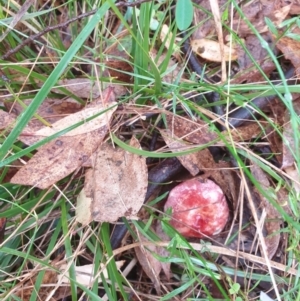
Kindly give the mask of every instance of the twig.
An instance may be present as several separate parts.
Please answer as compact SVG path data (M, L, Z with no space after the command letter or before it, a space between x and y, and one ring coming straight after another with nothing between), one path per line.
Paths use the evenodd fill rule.
M30 36L15 48L11 49L2 56L1 55L0 59L5 60L9 58L12 55L16 53L31 42L33 42L37 39L49 32L60 28L66 27L70 24L74 22L95 14L98 10L99 9L95 9L93 10L82 14L77 16L70 19L65 22L55 25L46 27L45 29L38 33ZM143 3L150 2L153 0L138 0L134 2L125 2L123 1L116 3L117 8L118 7L133 7Z
M247 107L242 107L236 110L230 114L229 119L229 124L233 127L237 127L242 125L246 120L253 119L258 109L262 109L272 102L278 96L274 95L275 96L264 97L260 97L256 98L249 103ZM189 42L187 38L183 45L183 50L188 58L188 63L193 71L199 76L203 79L209 82L211 81L203 74L203 69L201 64L196 57L190 50ZM212 92L205 95L209 102L213 103L220 100L219 94L216 92ZM290 67L285 74L286 81L291 79L294 74L294 67ZM224 111L222 106L214 106L214 112L220 116L224 116Z
M187 38L184 42L182 46L182 49L186 56L188 60L188 63L192 71L196 73L201 79L207 81L207 82L211 82L211 80L207 78L205 74L204 75L204 70L201 64L191 49L189 39ZM215 103L219 101L220 97L219 93L213 91L205 94L205 98L211 103ZM219 105L216 105L213 107L213 111L220 116L224 115L224 110L223 106ZM186 34L183 34L184 37L186 37Z
M246 121L250 119L253 119L256 114L258 109L262 109L272 102L277 98L277 94L273 96L265 97L260 97L256 98L249 103L247 107L242 107L236 110L231 114L229 116L229 122L232 127L237 127L241 125ZM286 80L290 80L294 75L295 70L293 66L286 71L285 76ZM295 83L291 80L294 85Z
M7 27L5 31L1 36L0 38L0 42L2 42L9 33L10 31L14 29L14 28L21 19L25 14L29 8L34 2L34 0L26 0L21 7L18 12L13 18L12 22L10 23L9 27Z

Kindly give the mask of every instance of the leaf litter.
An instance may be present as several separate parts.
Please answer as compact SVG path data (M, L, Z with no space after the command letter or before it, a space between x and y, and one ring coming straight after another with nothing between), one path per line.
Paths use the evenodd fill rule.
M49 129L45 129L41 130L42 134L37 133L37 137L33 137L33 139L38 139L48 136L73 125L75 121L80 122L88 118L93 114L103 112L96 120L87 122L72 131L70 135L65 135L55 139L41 147L35 155L31 158L29 162L16 173L11 180L11 183L38 187L42 189L47 188L61 180L80 167L85 163L96 150L102 142L108 131L109 127L109 123L113 113L116 109L115 96L112 90L108 89L104 97L91 105L97 109L87 109L86 115L84 110L73 117L73 115L63 118L54 125L55 130Z
M287 214L292 215L293 211L287 206L290 179L295 190L299 192L299 175L294 157L295 143L288 110L283 109L276 115L278 100L262 110L284 130L282 140L261 116L253 122L248 121L241 126L224 130L224 116L219 116L218 121L212 122L187 114L182 117L168 112L164 117L166 129L154 122L159 138L153 139L148 127L155 118L146 119L147 114L157 116L161 111L152 112L146 108L144 115L139 113L140 107L119 105L122 114L116 114L117 106L116 98L127 91L115 92L109 87L101 94L98 83L88 79L77 78L60 80L57 85L65 88L76 97L88 99L91 103L84 105L71 100L47 99L37 112L43 118L52 125L47 127L37 119L31 121L18 140L31 145L79 122L84 123L41 147L26 164L11 178L11 183L34 186L44 190L87 164L92 167L86 170L84 188L77 197L76 219L84 228L94 221L115 223L121 217L144 220L139 213L147 193L148 179L148 169L155 161L147 165L145 158L125 151L105 140L111 129L113 120L120 119L112 127L119 137L137 149L162 149L175 153L181 150L214 142L212 146L223 150L220 158L207 148L178 158L185 169L175 180L180 182L183 178L199 175L212 179L223 189L232 208L231 224L219 236L212 239L212 244L225 244L231 234L239 236L226 246L236 251L243 250L251 256L255 251L258 257L263 255L262 247L257 240L257 231L248 205L242 209L242 204L248 198L243 191L243 185L248 185L255 200L255 214L261 218L263 235L269 258L285 264L285 256L277 257L278 253L286 236L282 231L284 224L282 217L274 207L269 197L282 207ZM276 67L258 38L236 10L227 10L225 1L218 1L222 16L229 15L225 23L231 18L235 34L244 41L243 47L231 43L229 27L223 27L225 58L221 55L215 21L209 17L212 1L197 1L197 7L194 11L194 24L199 24L192 33L191 47L198 56L198 61L204 63L209 73L221 68L219 62L230 59L237 71L232 69L231 84L244 83L255 83L264 79L254 62L258 63L266 76L277 78ZM298 42L289 37L277 37L267 26L266 17L281 31L281 24L299 10L297 3L262 1L251 1L240 4L240 8L277 57L282 54L299 72ZM173 265L161 263L153 254L168 258L170 254L167 249L149 245L147 237L137 232L137 238L142 245L134 250L141 268L154 286L158 295L162 295L162 280L161 269L165 272L167 280L178 277ZM230 158L226 149L233 142L237 149L251 153L244 163L269 198L264 195L251 184L242 182L242 174ZM97 67L99 74L128 83L132 82L130 57L125 55L121 62L109 59L104 73ZM6 101L5 108L12 113L2 111L0 116L1 126L4 135L11 129L17 116L23 111L22 105ZM165 83L172 84L180 78L184 82L190 81L190 77L182 73L178 48L174 47L175 55L168 67L171 74L163 79ZM278 183L261 168L254 159L260 156L277 172L289 177L284 186ZM250 260L231 261L228 257L223 256L218 262L224 262L238 270L248 270ZM172 35L164 24L160 39L166 39L166 49L172 49L170 42ZM164 53L156 60L157 50L153 49L149 55L159 66L166 58ZM157 225L151 228L164 242L170 239ZM213 261L208 244L203 252L205 259ZM269 284L264 287L274 299L277 291ZM267 263L253 269L253 273L262 273ZM227 278L221 283L226 288L232 284ZM220 290L214 288L211 295L216 298ZM246 281L240 285L244 288L254 284ZM88 117L100 115L89 122L84 122ZM263 288L259 287L255 291L257 298ZM293 101L294 108L298 116L297 102ZM69 47L66 37L62 37L65 46ZM269 160L270 148L275 155ZM53 92L61 94L62 90L56 88ZM67 297L65 290L59 297ZM133 136L138 133L140 142ZM56 56L49 53L50 60ZM279 121L284 113L284 122ZM121 73L118 67L128 73ZM176 37L176 43L182 41ZM287 275L278 273L280 277ZM217 115L211 114L210 119ZM160 99L162 104L166 99ZM40 297L45 295L40 291Z

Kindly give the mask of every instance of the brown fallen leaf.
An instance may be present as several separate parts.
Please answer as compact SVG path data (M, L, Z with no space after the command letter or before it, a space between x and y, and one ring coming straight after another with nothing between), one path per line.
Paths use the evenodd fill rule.
M69 285L70 282L69 279L68 265L65 263L61 264L55 264L52 266L60 272L58 272L53 269L48 269L46 270L42 280L42 284L38 292L38 300L45 300L56 301L67 297L71 295L71 289ZM95 280L94 273L95 264L90 264L82 266L75 266L76 282L86 287L91 287ZM16 289L18 293L14 294L19 297L23 301L29 301L34 289L35 284L37 279L37 275L32 276L32 272L30 278L30 279L22 283L18 284ZM108 279L108 274L104 264L101 264L100 268L102 272L105 279ZM125 261L116 261L116 265L119 270L123 265ZM98 283L101 283L101 278L97 277Z
M162 130L161 128L160 132L162 137L172 152L176 153L187 149L190 145L191 148L193 146L189 144L180 139L173 134L172 134L171 130L167 129ZM201 159L200 157L203 156L203 152L199 151L197 152L193 152L193 153L182 156L178 156L178 159L181 163L190 173L190 174L194 176L198 174L200 171L198 164Z
M295 142L295 133L293 129L290 121L291 117L288 109L285 109L284 120L282 146L282 164L281 168L293 179L292 184L293 187L299 194L300 190L300 174L295 162L296 147ZM298 100L293 102L293 106L295 111L297 115L300 115L300 101Z
M282 37L277 41L276 46L283 54L285 58L290 60L295 68L296 69L296 73L299 78L300 74L300 41L287 37Z
M80 128L76 131L80 134L73 136L62 136L42 146L26 165L21 168L11 180L11 183L25 185L35 186L42 189L46 189L60 180L67 176L78 168L82 166L96 150L101 143L107 133L110 120L116 107L114 102L115 96L112 90L108 90L107 98L102 100L104 101L97 104L99 110L104 110L107 108L113 106L108 111L101 115L101 120L96 121L98 128L90 131L81 131ZM82 128L86 128L84 124Z
M156 233L161 240L162 241L169 241L170 238L169 237L163 230L161 224L161 223L158 219L155 229ZM160 261L161 266L163 271L166 276L167 280L170 281L171 277L171 263L169 262L162 262ZM156 250L158 255L162 257L168 258L170 255L170 254L166 249L165 247L160 246L156 246Z
M265 241L267 249L268 257L272 259L276 252L278 248L280 240L280 226L282 222L280 215L273 205L269 201L269 200L262 195L255 187L254 190L260 197L261 203L259 207L265 209L266 213L266 220L264 226L267 231L267 237L265 237ZM260 167L256 164L252 164L251 168L251 172L254 177L260 184L264 191L268 191L274 195L273 200L276 201L277 197L274 192L271 191L273 190L266 175Z
M58 85L65 88L73 94L81 98L85 98L89 99L90 98L94 99L99 97L101 94L100 95L101 90L99 89L99 85L97 85L97 82L86 78L77 78L73 79L65 79L58 82ZM53 92L60 93L62 93L57 89L53 89Z
M127 62L123 61L119 61L107 60L109 61L105 61L105 69L103 72L102 76L111 77L112 77L120 81L129 83L132 82L132 75L129 74L134 72L133 71L133 67Z
M300 13L300 4L299 0L294 0L296 1L292 1L291 6L292 4L290 11L290 15L299 15ZM287 6L289 4L287 0L285 0L281 1L286 3Z
M270 59L269 55L266 49L261 47L261 42L257 36L253 34L249 34L245 39L244 47L246 47L247 53L241 45L237 46L238 59L238 63L240 67L240 71L235 75L231 82L233 83L254 82L262 81L264 78L261 71L255 66L252 60L254 59L260 66L266 76L267 76L275 69L275 65L272 59ZM261 36L265 41L269 43L270 47L273 47L273 43L272 39L269 34L262 34ZM251 55L250 57L249 52Z
M54 301L59 300L66 297L71 295L71 290L70 286L60 286L56 287L58 280L58 273L53 270L46 270L42 280L42 284L38 293L39 300L45 300ZM29 301L33 292L34 286L37 279L37 275L32 276L31 273L30 279L17 285L15 289L17 291L15 295L23 301ZM51 293L51 297L49 296Z
M95 264L86 264L88 265L79 266L75 266L76 281L80 284L85 286L87 287L91 287L95 280L94 274ZM68 264L64 264L59 267L60 272L62 273L58 275L58 280L60 283L69 284L70 282L68 270ZM106 268L106 264L100 263L100 269L102 272L105 279L109 279L108 273ZM123 260L121 261L116 261L116 267L119 269L124 265L125 261ZM101 277L97 277L98 283L101 283Z
M8 132L12 129L15 122L15 116L14 116L11 114L2 110L0 110L0 130L8 131Z
M260 137L264 132L263 133L263 128L267 126L269 124L266 122L260 121L259 124L256 120L255 122L249 122L237 128L232 129L230 130L231 134L232 137L235 142L252 140L251 139ZM226 135L227 133L226 132L228 131L224 131L223 130L222 135Z
M205 172L207 177L211 177L221 188L229 199L234 203L236 200L236 191L228 183L228 179L233 180L235 184L237 180L234 174L234 171L230 170L230 166L221 161L216 163L210 151L207 148L195 153L195 155L191 154L187 156L180 156L178 158L188 171L193 175L197 173L201 170ZM186 147L186 141L197 145L198 146L203 145L218 139L218 134L210 130L209 125L201 120L194 122L188 119L177 116L168 115L166 116L169 133L169 135L173 141L172 144L176 143L178 148L180 143L182 147ZM232 129L231 134L235 141L242 141L251 139L251 138L259 136L261 129L258 124L250 124L244 127ZM222 131L223 136L228 135L227 131ZM172 151L174 151L171 146L170 147ZM175 140L171 137L176 137Z
M282 23L288 15L290 11L291 5L287 5L279 7L275 1L265 1L263 6L261 1L252 1L241 6L241 8L244 14L246 19L252 23L252 24L259 33L269 32L269 29L265 22L265 17L269 18L273 23L273 24L277 26ZM232 26L234 31L241 37L244 37L250 34L253 34L253 31L238 13L234 17Z
M41 147L25 166L21 168L11 180L11 183L24 185L34 186L44 190L70 174L83 164L94 153L106 134L108 129L105 125L101 129L85 134L80 137L63 137L56 139Z
M195 152L182 156L178 156L178 159L181 163L190 173L190 174L194 176L198 174L203 166L205 166L199 163L204 161L202 159L212 156L206 149L199 151ZM193 145L178 137L169 129L161 129L160 132L162 137L172 152L179 152L185 150L189 148L193 148ZM250 140L254 137L258 137L258 135L261 131L261 129L257 123L252 123L247 126L238 128L239 129L233 129L231 132L233 139L236 141ZM198 141L197 145L201 145L201 139L199 136ZM214 165L210 166L213 168Z
M117 104L114 102L110 102L108 106L104 106L100 101L95 104L93 103L77 113L71 114L63 118L56 122L50 127L45 127L33 133L28 132L24 132L20 135L19 140L28 145L31 145L62 130L71 126L79 122L105 111L109 107ZM92 132L100 128L104 124L106 123L107 114L103 113L97 117L68 132L62 137L73 137L78 136ZM115 108L111 108L111 110L115 110Z
M52 124L63 118L67 115L75 113L82 109L83 106L77 101L71 98L58 99L52 98L46 98L36 112L36 114L45 120L50 124ZM17 102L5 101L4 104L8 111L13 113L14 115L18 116L24 112L24 106L26 107L31 103L32 99L26 99L22 101L23 105ZM34 117L28 124L26 128L25 127L25 132L34 132L39 130L45 126L41 121Z
M115 148L109 144L103 144L98 150L95 165L93 172L92 177L86 179L85 188L84 188L86 196L92 198L91 204L85 213L90 217L85 220L93 220L103 222L115 222L121 217L125 216L133 219L143 204L148 184L148 172L145 158L125 151L119 148ZM136 139L132 138L130 145L139 149L140 145Z
M1 217L0 220L0 243L1 245L4 240L4 236L6 227L6 219L5 217Z
M141 246L135 248L135 252L138 260L142 268L145 273L151 280L159 296L161 291L160 286L160 281L159 275L161 271L162 267L160 261L159 261L153 256L151 252L156 253L157 253L157 250L155 245L147 245L147 247L143 247L143 242L148 242L146 238L141 234L137 231L137 235L141 244Z
M93 189L93 169L90 168L86 170L85 175L85 180L84 187L81 191L77 197L76 214L76 220L84 226L88 225L93 219L91 210L92 206L92 201L93 201L92 197Z
M220 62L222 61L222 57L220 49L220 45L218 42L207 39L198 39L196 40L192 40L191 43L191 47L194 52L203 58L210 61L216 62ZM235 49L224 45L224 57L225 61L235 60L238 58Z
M166 115L167 122L168 128L178 137L188 142L199 145L203 145L218 139L219 135L215 132L211 131L209 127L209 124L201 120L197 120L196 122L190 120L179 116ZM230 130L230 133L235 142L244 141L249 140L260 135L262 131L263 126L268 124L263 122L259 124L256 122L250 122L247 124ZM222 138L228 136L228 130L224 130L221 134Z
M192 143L201 145L202 144L206 144L218 138L218 135L209 129L209 125L201 120L197 120L197 122L194 122L188 119L179 116L171 115L166 115L167 124L169 129L178 137Z

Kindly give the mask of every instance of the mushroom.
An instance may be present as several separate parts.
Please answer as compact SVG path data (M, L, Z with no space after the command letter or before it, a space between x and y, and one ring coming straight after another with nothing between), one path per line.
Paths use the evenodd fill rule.
M227 222L229 214L229 208L224 194L220 187L212 181L208 179L204 180L200 178L196 178L183 182L172 189L165 204L165 213L170 207L172 210L172 217L169 223L180 233L186 237L193 237L202 238L206 236L212 236L221 232L224 228Z

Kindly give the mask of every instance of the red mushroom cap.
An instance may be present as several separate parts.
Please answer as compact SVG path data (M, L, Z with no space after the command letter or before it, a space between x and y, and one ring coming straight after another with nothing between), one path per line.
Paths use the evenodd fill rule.
M224 228L227 222L229 214L229 210L227 202L223 192L219 186L210 180L203 180L200 178L196 178L181 183L171 190L166 203L164 209L172 208L172 218L169 223L181 234L186 237L194 237L201 238L205 236L212 236L221 232Z

